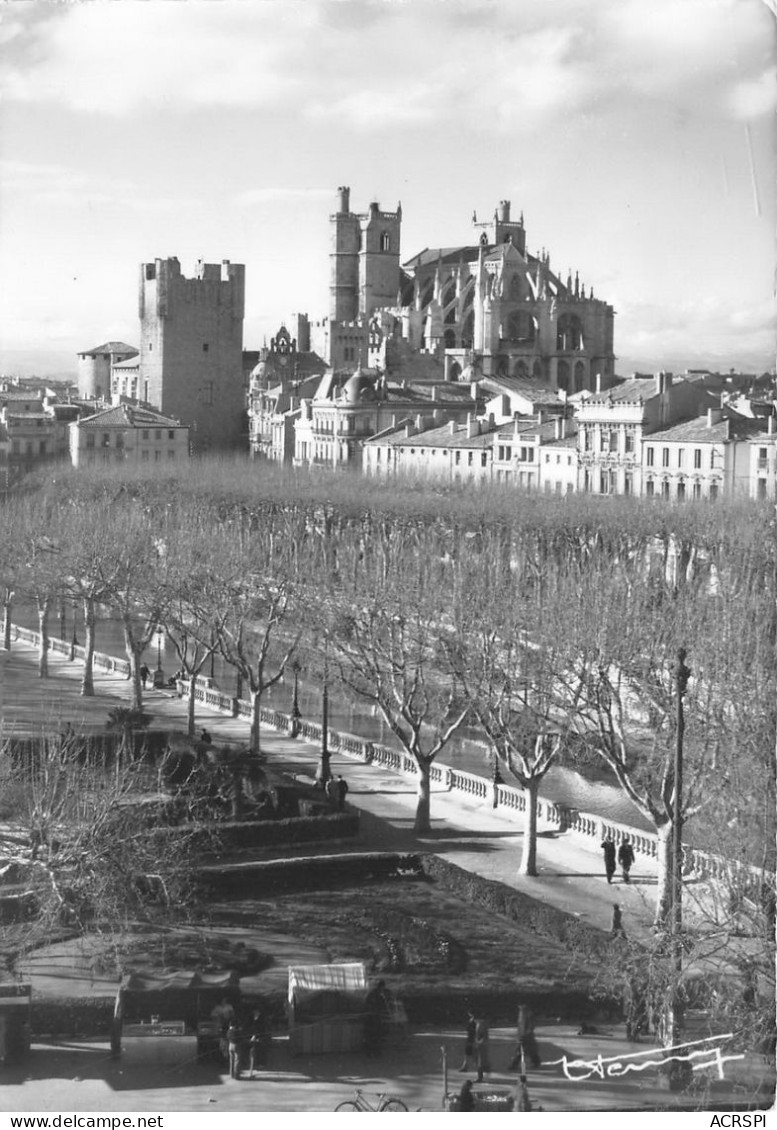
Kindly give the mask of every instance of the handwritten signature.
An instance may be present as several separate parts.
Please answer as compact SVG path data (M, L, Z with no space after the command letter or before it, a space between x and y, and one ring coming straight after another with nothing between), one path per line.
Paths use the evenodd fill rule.
M570 1059L565 1055L554 1061L546 1061L547 1066L560 1065L567 1079L574 1081L583 1081L595 1076L601 1079L619 1077L672 1062L690 1062L693 1072L713 1067L717 1069L719 1080L724 1078L723 1066L726 1062L744 1059L744 1054L724 1055L719 1045L732 1037L732 1032L665 1048L657 1048L615 1057L602 1057L600 1053L593 1060ZM659 1054L660 1058L647 1058Z

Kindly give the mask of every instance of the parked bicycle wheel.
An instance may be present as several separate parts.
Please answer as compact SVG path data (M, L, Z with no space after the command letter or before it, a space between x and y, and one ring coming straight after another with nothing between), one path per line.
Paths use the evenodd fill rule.
M345 1101L335 1107L335 1112L360 1112L360 1107L355 1101Z
M398 1099L394 1098L389 1100L380 1108L381 1112L408 1112L408 1109L404 1103Z

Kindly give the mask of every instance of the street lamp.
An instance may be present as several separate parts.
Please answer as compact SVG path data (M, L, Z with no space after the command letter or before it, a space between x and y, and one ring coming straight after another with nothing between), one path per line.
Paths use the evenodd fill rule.
M328 637L324 638L324 671L322 701L322 734L320 755L315 777L316 784L323 788L331 777L330 762L330 756L328 748Z
M153 685L155 690L164 687L165 680L162 668L162 650L164 631L162 626L158 625L156 630L157 638L157 667L153 676Z
M299 732L300 714L298 692L298 685L299 663L294 660L292 667L294 677L293 696L291 712L291 722L290 735L295 738Z
M493 791L492 808L498 808L498 786L504 782L500 771L498 754L494 754L492 779Z
M674 781L671 892L671 919L669 925L671 941L672 973L669 1022L666 1035L669 1047L675 1047L679 1043L683 1025L682 987L683 955L682 920L683 855L682 840L683 821L682 798L683 789L684 697L692 671L685 664L686 648L679 648L677 655L677 663L674 670L676 722L673 775ZM685 1089L691 1080L691 1065L686 1061L677 1061L673 1059L669 1065L666 1080L670 1091L679 1091Z
M70 648L70 659L72 662L75 658L75 649L78 645L77 633L76 629L77 625L77 602L74 598L73 603L73 627Z

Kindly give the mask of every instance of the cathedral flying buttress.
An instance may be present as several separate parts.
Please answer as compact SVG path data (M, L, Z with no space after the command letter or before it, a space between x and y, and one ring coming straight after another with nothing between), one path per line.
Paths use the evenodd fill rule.
M549 253L543 247L535 256L527 251L524 219L511 220L509 201L501 201L491 222L481 223L472 215L478 235L470 244L424 250L399 266L400 211L384 214L375 203L363 217L350 214L348 190L340 189L340 212L333 217L332 320L347 310L350 330L358 320L371 324L370 343L371 363L380 362L374 343L380 342L381 357L387 357L387 339L402 339L404 356L409 350L444 362L446 379L501 376L528 379L571 394L596 387L598 376L607 381L614 374L613 308L580 284L579 273L568 272L566 284L551 270ZM385 236L383 243L368 243L369 228L378 225ZM397 295L393 305L384 301L387 294ZM346 232L354 232L349 245Z

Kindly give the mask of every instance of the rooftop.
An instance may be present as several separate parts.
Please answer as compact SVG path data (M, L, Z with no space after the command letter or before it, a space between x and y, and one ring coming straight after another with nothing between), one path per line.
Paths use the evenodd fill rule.
M78 427L99 428L142 428L153 427L176 428L184 427L181 422L173 418L167 417L147 407L123 404L85 418L79 422Z

